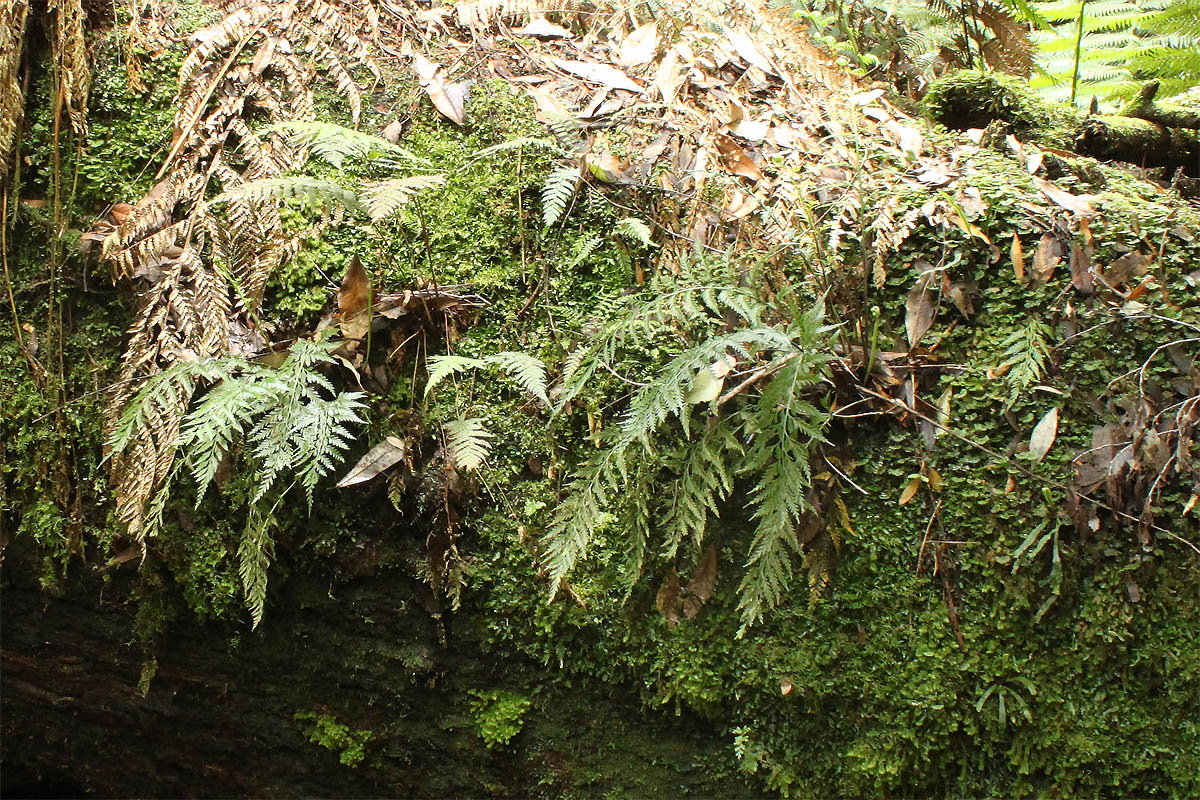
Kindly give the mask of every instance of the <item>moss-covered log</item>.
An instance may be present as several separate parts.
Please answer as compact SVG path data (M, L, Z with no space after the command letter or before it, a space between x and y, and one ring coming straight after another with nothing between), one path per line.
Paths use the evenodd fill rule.
M935 121L952 129L984 128L996 121L1004 122L1020 138L1051 147L1071 150L1097 159L1123 161L1142 167L1163 169L1170 175L1179 169L1192 178L1200 177L1200 134L1197 123L1200 119L1194 110L1152 102L1156 84L1150 84L1117 115L1091 115L1062 104L1052 104L1039 97L1021 81L999 73L964 70L935 81L923 101L926 112Z

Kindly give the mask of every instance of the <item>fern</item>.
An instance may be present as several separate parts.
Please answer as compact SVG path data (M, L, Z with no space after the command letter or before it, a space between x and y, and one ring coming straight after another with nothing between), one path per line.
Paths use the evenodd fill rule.
M311 154L327 162L336 169L341 170L346 159L384 159L396 162L410 162L428 166L431 162L381 137L328 122L289 120L266 126L258 131L261 138L276 133L286 134L293 142L309 148Z
M646 247L654 246L651 236L651 228L647 223L632 217L625 217L618 221L614 229L615 233L623 236Z
M1015 331L1003 340L1002 344L1005 348L1003 362L1009 369L1005 376L1009 389L1008 401L1010 405L1021 393L1041 380L1052 349L1049 344L1051 332L1046 324L1035 318L1031 318L1026 326Z
M468 471L478 470L485 462L489 454L491 433L486 430L483 418L461 418L444 424L443 429L446 436L446 447L451 463L458 468Z
M361 203L373 222L379 222L395 213L421 191L445 184L446 176L439 174L429 175L416 175L391 179L372 184L363 191L360 197Z
M184 391L188 397L203 383L213 384L197 405L184 416L174 443L197 485L197 506L214 480L220 464L241 441L248 445L245 453L255 484L246 530L239 548L239 566L245 598L255 626L261 621L266 583L266 570L272 550L271 529L278 498L268 509L264 499L271 495L281 499L292 485L300 484L311 510L313 491L320 480L335 470L353 438L348 426L360 423L359 411L363 408L362 393L338 393L317 367L332 362L329 343L298 340L277 371L237 358L212 359L178 363L147 380L123 414L108 441L114 455L122 452L134 442L138 431L154 427L159 408ZM177 469L157 491L143 513L146 531L157 531Z
M542 187L541 194L543 210L543 222L546 227L550 227L560 221L564 215L568 204L574 194L579 178L579 169L573 165L565 165L557 168L550 173Z
M625 307L605 332L569 358L556 411L560 413L588 387L599 366L614 361L625 347L644 347L649 339L690 330L697 341L661 365L648 383L634 392L618 424L600 441L601 449L579 466L543 537L543 557L553 593L590 548L598 533L614 519L628 520L634 525L629 562L639 569L647 546L645 527L638 520L661 519L662 552L672 557L684 541L700 546L711 514L715 516L738 476L756 481L751 497L757 528L740 589L743 631L783 596L794 571L789 557L796 548L795 523L805 508L809 479L808 460L828 417L804 396L823 380L828 356L820 307L799 314L792 308L768 306L740 286L700 284L661 292L657 297ZM711 415L699 440L691 441L693 405L687 391L697 373L724 359L747 365L751 385L706 402ZM641 470L646 461L656 462L665 449L664 469ZM665 501L652 509L646 480ZM745 458L739 458L743 441L751 444ZM733 330L723 330L732 317L738 318Z
M520 352L506 351L481 358L475 358L453 355L433 356L428 359L428 377L425 389L426 396L446 378L470 370L478 369L492 365L498 366L503 372L513 377L520 387L548 406L545 364L535 357Z
M301 175L293 176L265 178L248 181L225 190L212 199L213 204L242 200L255 203L277 200L284 201L299 198L320 206L327 212L335 207L340 206L352 211L366 211L356 194L334 182Z

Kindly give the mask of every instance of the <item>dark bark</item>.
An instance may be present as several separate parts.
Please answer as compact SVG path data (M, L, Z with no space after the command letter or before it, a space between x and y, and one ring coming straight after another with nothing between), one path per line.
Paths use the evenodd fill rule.
M3 795L205 797L366 797L563 796L575 794L673 795L688 789L746 796L748 788L728 775L719 779L695 765L729 764L716 730L705 735L685 729L685 722L645 713L630 692L577 679L570 688L538 666L510 658L505 663L480 651L470 623L449 626L449 648L441 647L437 626L395 576L366 580L331 591L328 582L295 580L258 632L182 619L169 626L157 649L158 671L145 698L136 690L143 656L131 643L134 620L128 605L100 598L99 586L74 578L70 596L52 599L40 591L29 563L17 565L10 556L4 565L2 655ZM471 727L471 688L508 687L534 698L524 729L507 748L487 749ZM328 713L351 728L372 731L365 761L353 768L341 764L337 753L310 742L296 712Z

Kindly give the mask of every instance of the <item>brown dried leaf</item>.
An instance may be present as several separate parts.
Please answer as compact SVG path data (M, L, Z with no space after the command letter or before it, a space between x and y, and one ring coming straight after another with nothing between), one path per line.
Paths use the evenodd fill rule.
M1094 284L1091 272L1091 262L1083 248L1079 243L1072 243L1069 261L1073 285L1082 295L1089 296L1094 292Z
M421 85L434 104L439 113L459 125L465 125L466 121L465 109L466 87L461 84L447 84L444 78L444 69L419 53L413 52L413 60Z
M716 547L710 545L705 551L691 576L687 585L687 592L702 604L712 596L717 574L717 554Z
M910 502L919 490L922 484L922 480L917 476L910 478L903 491L899 499L898 504L902 506Z
M395 436L388 436L369 451L356 464L335 486L343 488L370 480L405 458L407 451L407 442Z
M1043 285L1051 279L1056 267L1062 258L1062 244L1051 232L1043 235L1035 252L1032 273L1032 278L1036 285Z
M918 262L917 266L921 273L916 283L907 295L905 323L907 336L910 349L916 346L932 325L936 312L934 294L932 287L932 266L926 262Z
M1029 451L1035 464L1043 459L1053 444L1057 435L1058 417L1058 410L1056 406L1042 418L1035 427L1032 433L1029 444Z
M1011 257L1015 276L1019 282L1025 281L1025 267L1023 251L1019 236L1014 234L1011 249Z
M365 337L369 328L371 317L369 310L372 289L369 278L359 259L355 255L348 268L338 293L339 323L339 330L344 337L350 339L361 339Z
M671 625L679 623L679 604L680 584L677 573L673 569L664 580L657 593L656 600L656 606Z
M657 44L657 25L654 21L637 28L622 41L617 63L623 67L632 67L647 63L652 60Z
M1129 282L1131 278L1144 274L1152 257L1136 251L1127 254L1117 259L1103 271L1102 276L1105 282L1110 286L1115 287Z
M1088 194L1082 195L1075 195L1060 188L1045 179L1033 176L1032 180L1040 191L1061 208L1081 214L1092 214L1096 213L1091 206L1091 201L1097 196Z
M760 169L744 150L730 137L722 134L717 134L714 139L721 166L734 175L756 181L761 181L764 177Z
M560 69L577 76L591 83L629 91L639 94L643 91L642 87L622 71L613 66L596 62L572 61L560 59L552 59L552 63Z
M660 101L668 105L674 103L684 80L684 74L680 62L677 48L673 47L668 50L659 63L652 87L658 91Z

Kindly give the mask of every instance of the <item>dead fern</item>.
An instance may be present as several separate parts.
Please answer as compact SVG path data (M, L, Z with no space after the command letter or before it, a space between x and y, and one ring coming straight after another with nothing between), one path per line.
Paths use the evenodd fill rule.
M132 326L111 408L113 426L139 384L174 365L228 354L230 316L256 310L268 276L287 258L295 244L283 231L276 199L237 190L250 182L276 179L305 162L308 145L282 129L256 124L315 119L314 90L328 84L345 100L355 121L361 110L361 91L351 74L362 67L377 77L380 73L361 30L362 16L359 4L326 0L262 3L237 0L219 5L220 20L193 35L194 46L180 67L173 145L158 174L159 183L135 205L134 212L104 242L103 253L118 277L146 279L151 283ZM142 540L153 493L170 475L182 419L191 401L191 391L178 386L131 435L127 447L110 463L118 513L135 539ZM81 21L77 2L54 0L65 106L74 121L86 91L86 54L72 26ZM203 200L216 190L228 196L219 218Z

